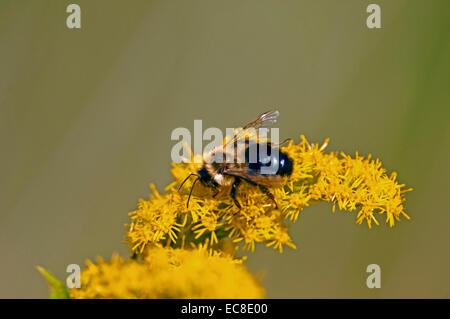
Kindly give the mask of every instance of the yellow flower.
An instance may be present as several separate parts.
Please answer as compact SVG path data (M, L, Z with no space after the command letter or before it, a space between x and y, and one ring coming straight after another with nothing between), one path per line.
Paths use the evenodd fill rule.
M200 185L195 191L190 201L189 209L185 208L189 194L184 190L189 190L193 181L187 181L182 193L178 192L175 186L180 184L189 174L196 173L201 164L192 162L171 165L174 181L166 187L166 194L160 195L152 184L153 194L149 200L140 200L137 210L131 213L131 221L127 235L127 240L135 253L141 254L148 245L155 246L169 245L173 247L183 247L187 244L198 244L207 242L209 247L220 248L221 240L228 239L246 249L254 250L256 243L265 243L282 252L285 245L296 248L288 233L288 223L297 221L299 213L306 207L319 201L331 202L334 212L337 205L338 209L350 211L359 210L355 217L358 224L366 221L370 228L373 222L378 224L375 214L386 216L386 222L391 226L403 216L408 219L403 207L404 193L410 190L397 182L395 172L388 176L378 160L372 160L370 154L367 158L357 155L353 158L343 153L324 153L328 140L321 145L309 143L303 135L299 144L291 143L282 149L294 162L293 173L284 186L271 190L278 205L278 209L274 208L270 200L256 187L243 183L238 190L238 197L242 207L240 211L235 207L229 195L230 188L225 187L221 193L213 199L211 190Z
M192 249L154 248L144 250L143 261L130 260L125 262L120 256L114 255L109 263L99 258L96 264L88 262L87 268L81 272L81 289L74 288L70 290L71 297L87 299L96 298L228 298L264 298L264 290L251 274L246 270L241 261L217 251L208 251L206 246L202 245Z
M241 259L234 258L238 246L254 251L256 243L264 243L283 253L284 246L296 247L288 233L289 223L297 221L300 212L306 207L319 201L331 202L333 212L338 208L349 212L356 211L356 223L360 224L366 221L370 229L372 222L379 225L375 215L384 215L386 222L392 227L402 216L409 219L404 210L404 193L411 190L398 183L396 172L388 175L378 159L365 158L356 153L354 157L341 153L324 153L328 140L321 145L309 143L302 135L299 144L291 143L282 149L294 162L293 173L282 187L271 189L278 207L274 208L272 201L256 187L243 183L237 194L242 207L239 211L229 196L230 188L225 186L223 191L213 198L211 190L200 185L192 196L189 209L185 206L189 195L186 191L178 192L176 188L189 174L197 172L201 164L196 162L172 164L173 182L166 187L166 194L160 194L152 184L152 194L148 200L139 200L137 209L130 213L131 222L128 226L127 239L135 258L126 261L114 254L109 263L99 258L96 264L89 262L81 275L81 289L73 288L68 292L63 284L42 268L38 268L53 288L51 296L57 298L126 298L264 298L264 290L244 266ZM193 182L187 180L185 188L189 190Z
M138 209L130 214L131 218L130 231L128 232L129 240L133 245L132 250L142 252L147 243L152 243L157 245L164 240L168 238L175 242L177 237L177 233L184 224L177 223L177 218L185 205L182 198L178 193L174 192L163 196L159 194L154 185L150 185L153 191L153 198L148 201L141 199L138 204Z
M325 154L321 151L324 147L319 148L318 145L309 145L302 135L302 144L307 145L307 151L302 154L297 154L298 158L311 163L314 179L311 183L308 192L313 200L324 200L333 204L333 212L337 204L339 209L351 211L359 209L356 221L360 225L365 219L370 229L372 222L379 224L373 213L386 214L386 222L392 227L395 220L399 221L401 216L410 219L403 209L404 193L413 189L403 189L405 185L397 182L395 172L388 176L385 169L381 167L381 162L377 159L371 161L371 155L365 158L356 153L354 158L343 153L339 156L335 153ZM296 146L291 144L286 149L289 155L295 153Z

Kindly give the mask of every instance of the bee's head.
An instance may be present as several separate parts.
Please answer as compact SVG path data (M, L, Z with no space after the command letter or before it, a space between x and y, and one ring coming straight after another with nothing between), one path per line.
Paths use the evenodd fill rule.
M201 183L205 185L210 185L213 180L210 174L207 169L203 166L198 170L198 178Z

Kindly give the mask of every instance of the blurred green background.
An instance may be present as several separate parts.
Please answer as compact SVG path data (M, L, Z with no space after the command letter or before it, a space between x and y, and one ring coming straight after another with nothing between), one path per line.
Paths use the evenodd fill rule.
M380 158L388 171L397 171L401 182L415 189L407 194L406 211L412 218L391 228L383 224L371 230L355 223L355 213L339 212L332 214L330 205L324 203L305 209L290 232L299 249L280 254L261 245L249 256L247 264L253 273L262 274L269 298L405 298L450 298L450 285L448 165L450 152L449 108L450 60L450 2L446 0L250 1L111 1L0 0L0 136L1 141L0 216L0 298L47 298L47 285L34 267L41 264L62 279L68 264L81 264L100 255L108 259L115 250L125 257L130 254L123 243L128 212L134 209L139 197L147 198L151 181L161 190L171 181L170 169L171 131L178 126L193 129L193 119L203 119L203 127L238 127L270 107L280 109L279 123L281 139L305 134L311 142L321 142L327 137L332 138L328 150L367 153ZM66 6L73 2L80 4L82 12L82 30L71 30L66 27ZM380 4L382 12L382 29L368 29L366 7L371 3ZM368 289L366 267L373 262L381 266L381 289Z

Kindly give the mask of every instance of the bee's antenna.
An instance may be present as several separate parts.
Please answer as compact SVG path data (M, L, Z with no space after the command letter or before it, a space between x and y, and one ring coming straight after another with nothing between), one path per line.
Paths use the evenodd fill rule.
M198 174L192 173L190 175L185 178L185 179L180 185L177 190L178 192L184 184L190 177L194 175L198 177L199 178L200 176Z
M199 177L197 177L194 182L191 188L188 199L187 204L187 208L188 208L191 195L193 190L196 183L199 179Z

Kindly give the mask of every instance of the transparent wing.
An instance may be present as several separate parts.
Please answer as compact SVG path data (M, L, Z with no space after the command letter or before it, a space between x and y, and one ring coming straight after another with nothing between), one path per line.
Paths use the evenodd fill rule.
M234 137L225 144L225 146L233 144L237 141L244 139L252 139L257 138L258 134L258 128L266 128L272 126L276 121L279 115L279 111L275 110L271 110L263 113L246 125L240 130L238 132Z
M253 128L257 129L263 127L269 127L275 123L279 115L279 111L275 110L271 110L273 111L268 111L259 115L258 117L249 123L244 127L244 129Z

